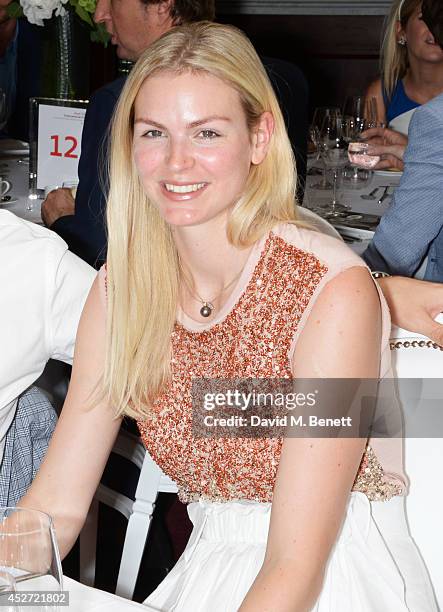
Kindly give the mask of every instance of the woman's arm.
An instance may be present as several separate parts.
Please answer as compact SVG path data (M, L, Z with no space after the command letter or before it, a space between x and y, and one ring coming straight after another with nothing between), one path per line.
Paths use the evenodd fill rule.
M92 499L120 426L120 419L114 419L112 409L103 401L94 400L104 366L106 314L99 294L98 279L96 279L88 296L78 328L72 376L65 404L44 461L30 489L20 502L18 506L42 510L53 517L62 558L67 554L75 541L86 517Z
M366 444L366 439L321 439L287 438L284 442L275 486L267 548L264 563L241 607L241 612L303 612L311 610L320 593L327 561L341 525L349 496ZM325 287L318 298L297 344L294 357L294 372L297 378L375 378L379 375L381 320L379 299L373 283L366 269L352 268L340 274Z

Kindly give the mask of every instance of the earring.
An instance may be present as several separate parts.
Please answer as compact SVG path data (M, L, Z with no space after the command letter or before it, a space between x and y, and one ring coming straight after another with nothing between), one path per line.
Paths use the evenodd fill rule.
M407 42L405 38L406 37L402 37L398 40L398 44L401 46L406 46Z

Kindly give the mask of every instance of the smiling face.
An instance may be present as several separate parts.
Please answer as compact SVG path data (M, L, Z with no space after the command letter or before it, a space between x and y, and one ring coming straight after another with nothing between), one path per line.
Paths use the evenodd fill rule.
M218 78L208 74L186 73L181 74L162 73L145 81L136 97L133 145L134 160L143 187L150 200L155 203L166 222L174 226L191 226L203 224L215 218L225 218L244 191L252 164L259 164L265 158L273 126L272 116L265 112L251 134L248 128L246 117L238 92Z
M416 59L429 62L443 62L443 52L441 48L435 41L434 37L423 20L422 21L421 2L416 8L408 20L406 25L403 29L398 21L398 35L397 40L402 38L406 40L408 52L409 56L415 57Z

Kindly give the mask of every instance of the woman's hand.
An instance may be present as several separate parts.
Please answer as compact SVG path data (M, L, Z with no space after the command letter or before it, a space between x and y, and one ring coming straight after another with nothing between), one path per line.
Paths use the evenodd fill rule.
M393 323L398 326L418 333L428 337L441 346L443 346L443 325L434 320L437 315L443 311L443 284L396 276L378 279L377 281L388 303Z

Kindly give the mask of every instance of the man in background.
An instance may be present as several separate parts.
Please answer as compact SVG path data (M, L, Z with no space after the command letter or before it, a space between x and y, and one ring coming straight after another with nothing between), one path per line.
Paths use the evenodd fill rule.
M42 217L45 224L60 235L68 244L71 250L94 266L99 267L106 258L106 232L105 228L107 135L113 111L125 81L125 76L112 82L101 89L92 97L86 115L82 138L82 150L79 165L79 184L74 202L69 189L57 189L49 194L42 207ZM215 14L215 0L112 0L98 0L94 20L103 23L110 34L112 44L116 45L118 58L136 61L147 48L164 33L176 25L205 20L213 21ZM306 169L307 113L307 85L302 73L292 64L278 60L263 58L265 66L279 98L296 158L302 186Z
M427 256L424 279L434 281L443 282L443 93L436 97L416 110L409 126L409 134L407 140L391 130L368 130L369 142L382 138L385 144L372 145L368 153L385 157L378 167L395 166L404 170L399 186L395 190L391 204L388 210L382 217L371 244L363 254L364 259L371 269L404 276L414 276ZM434 37L434 43L443 47L443 4L438 0L423 0L422 17Z

